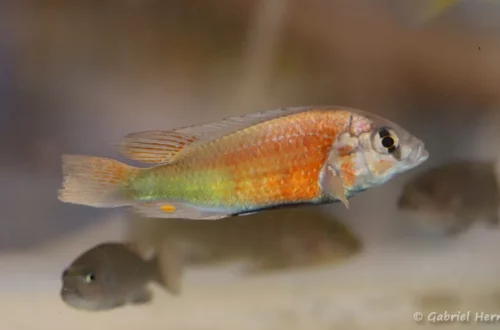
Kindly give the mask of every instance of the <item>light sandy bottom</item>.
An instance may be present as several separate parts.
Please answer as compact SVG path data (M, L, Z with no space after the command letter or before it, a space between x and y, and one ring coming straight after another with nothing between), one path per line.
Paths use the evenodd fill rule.
M1 281L1 329L70 329L74 330L127 329L217 330L230 329L234 330L325 329L435 329L435 325L415 322L412 315L420 310L425 314L447 308L449 313L472 311L467 329L487 328L474 321L475 313L483 311L500 313L500 272L498 252L500 247L500 234L478 227L456 242L438 250L406 246L371 249L338 267L319 268L314 270L249 278L239 277L231 268L191 269L185 278L183 295L178 298L172 297L157 287L152 287L155 294L154 300L150 305L127 307L107 312L84 312L68 308L58 297L60 272L75 256L93 244L104 240L119 239L123 236L123 222L117 218L74 236L23 254L0 256ZM456 322L439 328L444 329L462 328L460 324Z

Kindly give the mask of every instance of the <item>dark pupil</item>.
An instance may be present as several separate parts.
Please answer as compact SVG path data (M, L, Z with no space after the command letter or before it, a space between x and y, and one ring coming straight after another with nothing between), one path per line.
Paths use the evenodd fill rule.
M389 148L393 146L394 144L394 140L390 137L384 137L382 140L382 144L385 148Z
M394 140L391 136L391 135L387 129L384 128L379 131L379 135L382 140L381 142L384 147L387 148L390 153L394 152L396 148L396 147L394 144Z
M91 274L88 274L88 277L91 282L95 281L95 275L93 273L89 273Z

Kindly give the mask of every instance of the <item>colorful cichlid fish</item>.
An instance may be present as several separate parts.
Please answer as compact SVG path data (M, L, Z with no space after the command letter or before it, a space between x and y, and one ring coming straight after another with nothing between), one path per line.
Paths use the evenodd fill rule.
M391 121L356 109L341 107L299 107L274 110L226 119L220 122L165 131L150 131L128 134L120 144L120 152L132 160L157 165L150 168L133 167L111 159L79 155L63 155L63 186L59 192L59 199L64 202L97 207L131 206L135 211L147 217L198 219L217 219L235 215L241 215L288 205L333 203L339 200L348 208L348 198L359 192L384 183L397 174L416 167L429 157L422 142Z

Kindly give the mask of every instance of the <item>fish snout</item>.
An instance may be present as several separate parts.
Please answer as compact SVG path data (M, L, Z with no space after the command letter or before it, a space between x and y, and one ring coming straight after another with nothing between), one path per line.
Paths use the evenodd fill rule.
M408 163L414 166L417 166L421 164L426 161L429 157L429 152L427 151L423 142L417 140L416 142L416 146L412 152L410 154L407 161Z

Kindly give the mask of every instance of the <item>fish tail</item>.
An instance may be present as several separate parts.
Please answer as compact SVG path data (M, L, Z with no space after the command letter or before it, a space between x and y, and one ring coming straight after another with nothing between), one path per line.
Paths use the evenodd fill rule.
M174 245L167 242L164 242L156 247L155 255L149 260L150 269L152 269L153 279L154 281L174 295L178 295L181 293L182 271L182 265L180 256Z
M98 207L114 207L125 206L134 204L133 200L128 193L126 185L126 181L132 177L140 171L140 169L127 165L115 160L97 157L81 155L63 155L62 160L63 182L62 187L59 191L58 198L61 202Z

